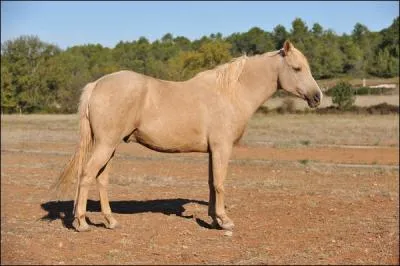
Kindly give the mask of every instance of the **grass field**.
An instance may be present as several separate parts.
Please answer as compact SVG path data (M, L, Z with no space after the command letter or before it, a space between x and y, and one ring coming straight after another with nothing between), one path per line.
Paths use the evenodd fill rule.
M346 78L335 78L331 79L319 80L317 82L321 88L329 88L335 85L340 81L344 80L349 82L353 87L359 87L363 86L363 79L359 78L348 78L344 77ZM379 78L373 77L375 78L368 78L365 80L366 84L364 85L369 86L374 86L384 84L396 84L397 86L397 93L398 95L399 83L399 77L389 78Z
M355 101L355 105L358 106L363 107L375 105L382 103L387 103L392 105L399 106L399 94L395 95L369 95L357 96ZM280 107L286 98L282 97L276 97L270 99L263 105L270 109L274 109ZM297 110L304 110L309 108L304 100L298 98L290 97L294 101L294 105ZM322 101L320 107L327 107L332 105L332 98L328 96L324 96Z
M372 86L384 84L394 84L398 87L394 89L392 95L357 95L356 98L355 105L358 106L363 107L375 105L382 103L387 103L392 105L399 106L399 76L394 78L378 78L366 79L366 86ZM317 82L320 87L325 90L334 86L340 81L345 80L349 82L353 87L359 87L363 86L363 80L354 78L348 79L344 78L335 78L331 79L319 80ZM285 97L275 97L268 100L263 106L273 109L280 107L284 101ZM288 96L294 100L294 105L297 110L303 110L309 108L304 100L297 98ZM321 103L320 107L327 107L332 105L332 98L328 96L324 95L323 101Z
M207 214L208 196L207 171L207 155L195 153L183 154L165 154L152 151L136 144L122 144L118 147L112 168L109 192L112 209L122 228L110 231L104 227L95 184L89 193L88 210L91 232L77 233L70 226L70 218L73 202L69 199L57 201L48 190L75 149L78 138L78 115L6 115L1 117L1 264L277 264L399 264L399 115L302 115L256 114L250 121L245 135L233 152L226 182L226 196L227 212L236 224L232 236L225 236L223 231L210 229L210 220Z

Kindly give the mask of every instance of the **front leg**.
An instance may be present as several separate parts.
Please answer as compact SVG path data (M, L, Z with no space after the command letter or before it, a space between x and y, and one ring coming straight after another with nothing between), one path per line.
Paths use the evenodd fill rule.
M228 164L232 149L232 145L226 144L227 145L215 144L210 146L210 159L209 166L210 164L209 177L210 196L209 209L209 215L213 218L213 222L219 223L217 224L222 228L226 230L232 230L234 226L233 222L227 215L225 211L224 198L224 182L227 172Z

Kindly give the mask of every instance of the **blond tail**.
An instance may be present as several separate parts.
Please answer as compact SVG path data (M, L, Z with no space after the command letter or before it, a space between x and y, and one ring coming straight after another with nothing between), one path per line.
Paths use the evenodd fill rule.
M77 197L78 193L78 189L81 173L82 175L82 169L86 161L87 161L89 152L93 143L92 133L88 115L88 105L91 94L97 82L93 82L86 85L83 90L80 100L79 108L80 124L80 139L79 144L74 154L69 161L62 172L57 181L53 186L52 189L56 193L58 198L63 198L71 194L73 185L77 178L77 184L75 198L75 204Z

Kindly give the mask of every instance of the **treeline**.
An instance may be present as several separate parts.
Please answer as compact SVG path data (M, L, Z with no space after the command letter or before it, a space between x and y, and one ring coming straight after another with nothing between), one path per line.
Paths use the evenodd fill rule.
M290 39L296 47L303 51L310 63L312 71L316 79L324 79L341 76L360 77L393 77L399 75L399 18L397 17L389 27L378 32L372 32L364 25L356 23L351 35L344 34L340 36L316 23L310 28L300 19L295 19L289 32L283 25L277 25L271 33L255 27L244 33L235 33L225 37L218 33L192 41L182 36L175 37L168 32L159 40L152 42L143 37L133 41L121 41L112 49L96 44L77 45L63 50L53 44L45 43L36 36L22 36L16 39L3 42L1 46L1 107L3 113L21 112L25 113L44 112L72 113L76 111L81 89L85 84L106 74L125 69L133 70L156 78L179 81L188 79L201 71L212 68L244 54L253 55L281 48L284 40Z

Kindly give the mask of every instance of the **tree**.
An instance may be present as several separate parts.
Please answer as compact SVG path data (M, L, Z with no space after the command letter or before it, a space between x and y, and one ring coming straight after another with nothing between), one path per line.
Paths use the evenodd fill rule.
M363 52L350 36L344 35L343 36L339 41L339 47L343 54L343 72L351 75L355 77L362 77L363 71L362 72L363 62Z
M320 78L331 78L341 73L343 69L343 54L341 53L339 44L337 39L333 31L328 30L323 34L322 41L324 43L329 43L330 46L324 45L320 56L322 60L321 62L322 70L321 68Z
M362 43L366 41L367 36L369 32L369 29L364 25L360 23L356 23L352 32L352 36L357 43Z
M309 40L310 35L307 27L305 22L299 18L296 18L292 23L292 29L290 33L290 38L298 49L302 51L306 51L306 45Z
M382 50L379 50L377 56L376 54L375 59L372 67L370 67L371 73L377 76L386 78L398 75L399 71L399 60L391 56L388 47L387 47Z
M49 61L47 69L48 70L47 79L47 85L54 95L54 99L51 106L57 111L65 113L76 113L80 95L82 89L85 85L93 80L91 75L88 61L83 54L74 52L74 49L68 49L68 50L54 57Z
M202 59L202 68L205 69L210 69L215 67L230 60L231 56L229 52L231 45L228 43L224 41L220 40L205 43L200 47L199 51L201 55Z
M210 34L210 39L215 41L216 40L222 40L222 33L219 32L215 34L214 33Z
M179 36L174 39L174 42L177 47L177 49L185 51L187 51L191 49L191 41L187 38L183 36Z
M144 37L140 37L139 40L131 42L119 42L113 50L113 59L118 63L119 68L131 70L135 71L139 73L147 74L146 66L146 62L148 58L151 48L149 41Z
M273 39L275 44L275 49L279 50L280 49L282 48L284 43L288 38L289 33L286 31L285 27L279 24L273 29L272 36Z
M162 43L172 43L173 41L173 35L170 33L168 33L164 35L161 39Z
M251 55L261 54L269 50L273 50L275 48L275 44L272 37L270 33L268 33L257 27L252 27L248 32L241 34L233 34L226 40L232 44L231 49L231 54L235 57L240 56L244 54Z
M6 59L1 58L1 105L2 113L5 112L7 113L11 112L16 111L17 103L15 86L13 86L12 81L12 74L9 69L9 65Z
M323 27L318 23L314 23L312 28L312 32L313 36L317 37L321 37L323 33Z
M373 65L377 47L381 41L381 37L379 33L370 32L368 28L364 25L356 22L352 33L352 37L354 41L362 51L362 63L361 70L365 77L369 72L373 72L372 65Z
M397 17L389 27L377 32L372 32L364 25L357 23L351 35L338 35L331 30L324 30L320 24L314 23L310 29L302 19L296 18L292 23L292 28L289 33L283 25L277 25L271 33L257 27L250 28L247 32L234 33L224 38L221 33L214 33L192 41L183 36L174 37L171 33L167 33L159 40L152 42L143 37L133 41L121 42L111 49L98 44L79 45L62 50L55 45L43 42L36 36L22 36L13 40L3 42L1 46L1 106L3 112L75 112L82 87L106 74L124 69L131 70L161 79L176 80L185 80L204 70L213 68L243 54L254 55L281 48L285 39L290 39L298 49L304 53L308 60L314 77L320 79L344 76L355 77L364 77L368 75L383 77L399 76L399 17Z
M61 52L57 46L42 42L37 36L22 36L14 40L10 40L3 43L1 48L2 58L8 62L7 70L3 74L7 76L7 72L11 73L11 77L8 77L12 86L13 93L15 96L16 106L20 111L29 112L40 111L52 101L53 94L49 93L46 83L46 74L45 67L48 59Z
M180 52L177 56L173 58L169 61L169 65L170 69L169 76L176 77L176 80L184 80L188 79L192 77L199 72L202 71L213 68L219 65L228 61L232 58L229 52L231 46L227 41L219 40L204 42L198 50L199 51L186 51Z
M372 74L382 77L390 77L399 75L399 55L400 57L399 48L399 28L400 30L399 21L399 16L393 21L392 25L385 29L380 32L381 38L381 42L376 46L375 55L372 68L370 68Z

